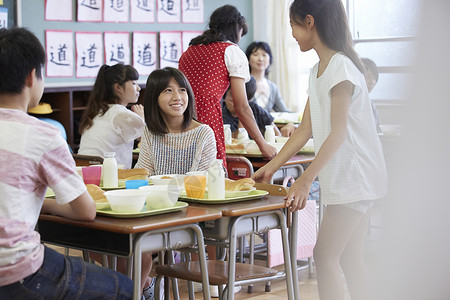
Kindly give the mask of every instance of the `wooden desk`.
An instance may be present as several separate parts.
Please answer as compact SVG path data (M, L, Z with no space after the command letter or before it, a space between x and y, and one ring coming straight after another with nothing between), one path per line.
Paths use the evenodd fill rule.
M211 221L200 223L205 237L217 240L221 240L221 243L212 243L218 245L228 245L229 251L228 290L235 285L245 285L251 283L276 279L285 276L278 274L272 278L268 277L257 279L239 281L235 284L235 269L237 242L237 237L254 233L258 234L263 233L275 228L281 228L286 277L287 293L289 299L295 299L297 282L296 278L293 274L291 265L289 241L287 230L285 214L285 205L284 196L268 195L259 200L254 200L224 204L213 205L207 204L192 204L193 207L216 209L220 209L222 213L222 218ZM231 300L234 299L234 292L227 292L227 299ZM296 240L293 244L296 245Z
M204 299L210 299L208 278L206 266L206 258L202 231L196 223L221 218L221 211L210 207L187 207L177 212L146 217L123 219L97 216L95 220L91 222L71 220L63 217L41 214L38 223L38 230L41 235L41 240L48 243L93 252L98 252L103 254L127 257L129 262L128 276L134 279L134 292L133 299L140 299L141 254L144 252L183 248L198 243L200 261L202 272ZM131 272L131 259L133 259L133 272Z

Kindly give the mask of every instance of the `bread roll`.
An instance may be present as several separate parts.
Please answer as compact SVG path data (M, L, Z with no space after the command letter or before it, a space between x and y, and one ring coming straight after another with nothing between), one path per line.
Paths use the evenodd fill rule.
M145 169L118 169L118 179L124 179L128 180L139 179L147 179L149 174L149 172ZM142 176L138 178L129 178L135 176Z
M226 150L231 150L240 151L245 149L245 148L244 144L226 144Z
M225 181L225 190L234 191L244 191L252 189L255 184L254 180L250 178L245 178L237 180L236 181L226 178Z
M92 184L86 184L87 190L95 202L100 203L104 202L108 202L103 190L96 185Z

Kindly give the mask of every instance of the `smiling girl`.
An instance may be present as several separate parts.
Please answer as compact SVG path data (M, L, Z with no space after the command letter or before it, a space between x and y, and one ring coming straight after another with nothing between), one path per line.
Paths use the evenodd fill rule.
M364 75L364 67L354 49L344 8L340 0L294 0L290 7L290 22L292 33L302 52L313 50L318 54L319 62L311 69L308 92L309 96L303 115L302 122L276 157L253 174L252 179L267 182L286 161L301 149L310 138L314 135L315 159L288 190L286 205L293 211L304 208L307 200L312 182L319 176L321 201L326 206L314 251L320 300L345 300L345 283L347 284L352 300L371 299L372 295L369 291L369 279L364 258L364 246L366 230L371 208L376 200L383 198L387 192L387 177L383 151L376 129Z
M98 156L103 157L105 152L115 152L117 163L124 165L124 168L131 168L132 162L132 152L135 139L141 137L144 126L144 109L142 105L133 105L130 110L125 107L130 103L136 103L138 100L140 88L137 82L139 75L136 69L129 65L117 64L113 66L104 65L100 68L92 91L89 97L87 108L84 113L79 129L81 136L80 147L77 154Z
M217 151L214 133L208 125L202 124L194 119L194 97L191 86L182 72L174 68L167 67L152 72L148 78L146 86L146 92L144 98L146 127L141 142L139 159L135 167L148 169L150 175L173 174L184 174L190 171L207 170L215 159Z

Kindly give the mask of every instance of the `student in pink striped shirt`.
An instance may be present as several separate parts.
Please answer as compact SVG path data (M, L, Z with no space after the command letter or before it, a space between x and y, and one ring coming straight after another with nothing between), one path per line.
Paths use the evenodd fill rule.
M44 86L43 75L43 67L45 60L45 53L38 39L28 30L21 28L0 29L0 266L0 299L131 299L133 290L132 281L124 275L85 262L79 257L67 257L41 244L40 235L35 229L40 212L54 214L77 220L93 220L96 214L95 205L82 180L77 174L74 162L66 143L62 138L58 129L27 114L28 108L37 106L43 93ZM45 191L49 185L57 195L52 200L44 199Z

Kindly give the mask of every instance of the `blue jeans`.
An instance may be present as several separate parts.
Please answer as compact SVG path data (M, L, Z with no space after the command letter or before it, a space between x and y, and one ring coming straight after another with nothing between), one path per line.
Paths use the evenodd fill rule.
M22 282L18 282L5 286L0 286L0 299L104 299L131 299L133 294L133 282L126 276L117 272L91 264L85 262L79 257L73 257L65 256L49 248L45 247L44 261L41 267L36 273L25 278Z

